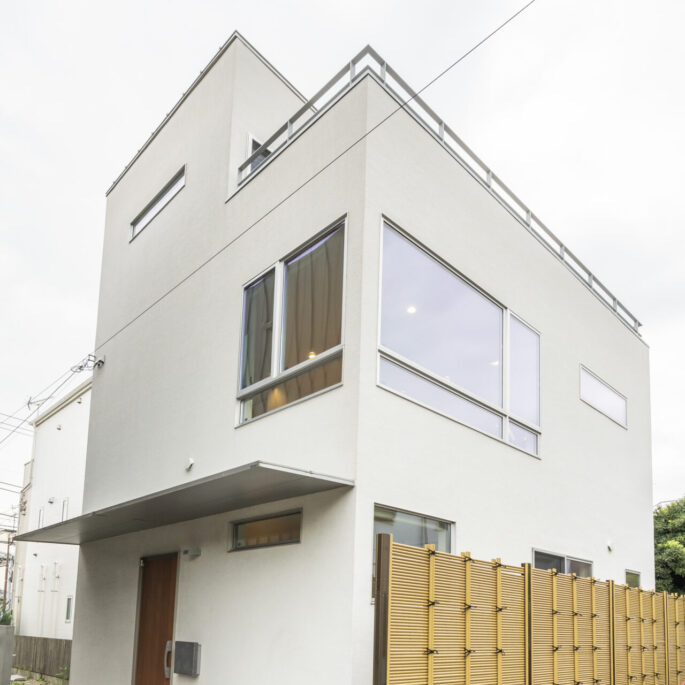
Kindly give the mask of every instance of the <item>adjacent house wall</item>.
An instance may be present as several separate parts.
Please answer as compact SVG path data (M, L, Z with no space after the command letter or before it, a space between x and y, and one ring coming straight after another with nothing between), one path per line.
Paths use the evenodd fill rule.
M54 406L46 408L35 422L33 453L30 484L24 483L24 510L19 519L19 533L58 523L62 520L63 502L67 500L66 518L72 518L81 514L90 404L90 381L86 381ZM74 613L79 551L77 546L18 542L15 575L14 615L17 635L66 639L71 639ZM71 618L67 619L67 597L72 597Z

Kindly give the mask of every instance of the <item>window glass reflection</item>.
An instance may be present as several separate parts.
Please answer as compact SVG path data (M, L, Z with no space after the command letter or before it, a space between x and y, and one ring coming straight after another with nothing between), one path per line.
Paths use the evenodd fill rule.
M498 406L502 404L502 309L396 231L386 225L384 229L382 289L381 342L387 348L478 396Z

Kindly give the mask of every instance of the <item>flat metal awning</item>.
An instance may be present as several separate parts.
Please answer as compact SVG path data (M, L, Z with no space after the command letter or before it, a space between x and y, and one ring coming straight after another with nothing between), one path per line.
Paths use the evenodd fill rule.
M353 487L354 481L257 461L224 472L83 515L63 522L25 533L15 537L16 541L68 544L80 544L221 513L263 503L345 487Z

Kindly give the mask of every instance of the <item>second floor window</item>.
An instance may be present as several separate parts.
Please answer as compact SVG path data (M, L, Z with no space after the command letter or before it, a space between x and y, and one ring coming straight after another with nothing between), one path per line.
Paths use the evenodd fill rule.
M241 421L246 421L341 382L342 368L342 320L344 253L344 226L340 224L321 237L280 262L248 286L244 292L242 349L239 398L242 402Z
M451 418L537 456L540 431L540 338L537 332L446 264L387 222L383 230L379 382L382 386Z

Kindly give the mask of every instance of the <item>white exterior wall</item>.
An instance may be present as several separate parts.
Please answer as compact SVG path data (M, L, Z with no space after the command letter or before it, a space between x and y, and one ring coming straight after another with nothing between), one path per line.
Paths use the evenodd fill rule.
M81 515L90 405L90 387L81 385L70 397L66 404L55 411L49 409L35 423L33 457L30 486L25 489L26 511L20 515L19 533L58 523L62 520L62 502L68 500L67 519ZM72 638L79 551L77 546L18 542L14 605L16 633L20 635L66 639ZM67 597L72 597L72 619L66 620ZM41 509L43 513L42 527L38 522Z
M70 682L75 685L91 684L97 673L106 675L106 682L116 684L132 683L134 662L140 557L193 547L201 549L201 556L193 560L181 556L178 566L174 639L201 642L201 675L196 678L174 675L171 682L210 685L220 682L296 685L303 683L354 683L354 665L351 658L353 545L348 523L353 514L353 494L340 490L247 509L84 545L79 570L79 612L75 629ZM297 544L228 552L229 521L303 507L302 542Z
M202 672L196 683L228 682L369 683L372 645L371 563L374 502L454 521L453 550L514 563L531 561L533 547L593 560L595 576L622 580L625 567L641 571L643 586L653 585L648 359L646 346L622 324L407 115L401 112L284 202L280 203L397 105L368 77L224 204L248 132L264 137L298 107L279 81L239 43L223 56L108 197L98 340L107 362L95 375L85 501L88 512L259 459L355 480L355 489L275 503L85 545L82 554L72 674L73 685L86 685L96 674L108 672L111 682L132 682L140 557L201 546L201 558L179 563L175 639L202 643ZM380 229L385 214L541 332L542 435L539 459L391 394L376 385L377 366ZM346 218L343 386L236 428L242 288L248 281L344 214ZM303 506L303 543L287 547L226 553L229 520L289 509ZM579 363L587 365L629 398L629 429L622 429L578 399ZM188 165L187 186L131 244L127 224L184 162ZM229 240L229 248L109 343L110 335ZM243 111L239 107L243 68L265 78L264 90L251 89ZM189 456L196 460L192 473L184 471Z
M531 235L436 142L405 113L399 112L367 139L367 155L359 414L356 492L358 654L370 678L372 627L369 565L373 531L373 504L382 504L454 522L453 552L469 551L477 559L500 557L506 563L533 562L533 548L591 560L595 577L625 582L625 569L639 570L643 587L654 587L648 348ZM539 331L541 348L541 438L538 458L376 387L382 213ZM628 430L623 428L579 399L579 364L589 367L628 398ZM369 123L371 127L397 105L374 83L369 86Z

